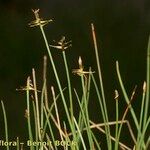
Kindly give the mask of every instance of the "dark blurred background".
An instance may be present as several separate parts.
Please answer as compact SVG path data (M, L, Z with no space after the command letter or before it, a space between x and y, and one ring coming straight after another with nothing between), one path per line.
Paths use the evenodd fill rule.
M135 98L136 99L133 103L138 114L140 107L140 102L136 101L142 97L140 97L143 81L145 80L146 56L147 45L150 28L150 0L75 0L42 0L44 1L36 0L1 0L0 3L0 99L4 101L8 117L9 129L10 136L13 140L17 135L23 139L25 135L26 125L24 117L24 112L26 105L25 93L16 91L16 88L26 84L26 80L27 76L31 75L31 69L35 67L38 80L42 80L42 66L43 56L47 54L43 40L39 28L29 28L28 23L34 19L31 9L40 8L41 16L46 19L52 18L54 22L46 26L45 29L49 42L59 39L64 34L68 40L72 40L73 47L68 50L67 55L70 68L78 68L77 60L79 55L82 57L86 67L92 66L93 70L96 70L96 65L90 25L92 22L95 24L103 76L104 80L104 86L110 113L113 121L115 108L111 107L114 95L114 90L119 88L117 77L115 70L115 61L118 60L120 64L120 68L123 80L127 89L128 94L130 95L135 85L138 86ZM61 53L53 49L53 55L60 73L64 71L61 69L62 62ZM0 137L4 128L3 119L1 116L0 121ZM125 104L122 104L123 110L125 109ZM75 81L73 86L77 86ZM2 114L2 110L0 108L0 114ZM94 104L93 107L97 107Z

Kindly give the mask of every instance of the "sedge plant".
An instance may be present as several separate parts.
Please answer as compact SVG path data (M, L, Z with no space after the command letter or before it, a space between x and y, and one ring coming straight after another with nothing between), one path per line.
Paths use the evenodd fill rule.
M148 150L150 142L150 137L148 130L150 127L149 103L150 65L150 39L148 43L147 56L147 70L146 81L144 81L143 88L140 117L137 116L132 104L133 97L136 91L136 86L130 97L127 93L120 72L118 60L116 63L116 74L127 106L122 117L119 111L119 94L118 90L115 90L115 98L114 98L116 113L116 120L110 122L109 113L109 109L107 106L107 102L103 82L98 46L94 24L91 24L92 37L93 41L93 46L95 53L97 68L94 72L91 67L86 71L83 66L83 62L81 56L79 56L77 69L71 69L68 67L67 54L66 49L72 46L70 41L66 42L66 38L64 36L54 45L49 44L44 29L45 26L54 20L42 20L39 14L39 9L33 11L35 18L35 20L29 23L29 27L39 27L48 55L48 59L44 55L43 72L43 85L40 91L37 86L36 71L32 68L32 77L27 77L26 87L17 90L26 91L26 105L25 116L27 120L28 132L28 137L31 144L26 146L31 150L56 150L60 149L69 150L100 150L104 149L101 145L101 140L98 134L104 134L106 143L105 149L112 150ZM55 48L62 54L62 58L64 63L67 85L64 86L58 73L53 56L51 51ZM98 121L100 123L96 123L90 118L92 118L90 114L91 86L95 92L94 98L98 103L100 112L98 113L100 117ZM50 90L48 90L47 84L47 63L49 60L52 67L56 82L56 85L52 85ZM129 135L133 141L133 145L128 145L121 141L122 129L124 125L129 131ZM1 103L4 118L5 140L9 142L8 135L8 129L6 113L3 101ZM72 73L76 75L76 77L81 79L80 86L80 91L74 88L72 84ZM127 113L130 113L136 128L133 132L130 122L126 119ZM20 146L19 138L17 138L16 150L24 150L23 144ZM62 118L59 108L59 103L63 103L61 106L65 113ZM111 130L113 125L115 128L115 134L113 135ZM77 107L79 108L78 115L74 114ZM9 145L5 148L8 150L11 149ZM76 101L78 106L74 106L74 101ZM98 75L98 82L96 79L96 75ZM50 93L52 96L51 100L49 97Z

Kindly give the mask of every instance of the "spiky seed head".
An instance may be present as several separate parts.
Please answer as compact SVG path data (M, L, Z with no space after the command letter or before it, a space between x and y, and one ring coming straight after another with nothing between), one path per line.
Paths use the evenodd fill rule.
M145 94L146 90L146 81L144 81L143 86L143 91Z
M115 90L115 95L114 99L117 100L118 100L119 95L118 90Z
M79 67L80 69L83 68L81 56L79 56L78 63L79 63Z

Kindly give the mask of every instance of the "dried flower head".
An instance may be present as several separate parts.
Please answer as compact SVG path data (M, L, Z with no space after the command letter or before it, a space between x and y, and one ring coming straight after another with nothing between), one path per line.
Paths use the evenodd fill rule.
M27 85L24 87L19 88L21 89L15 89L18 91L35 91L34 85L33 87L32 79L31 81L30 77L28 77L27 80ZM39 90L35 90L38 92L41 92Z
M118 90L115 90L115 95L114 99L117 100L118 100L119 96Z
M86 71L82 70L84 69L84 65L83 67L81 56L80 55L78 60L79 68L80 69L73 69L72 72L74 74L76 74L80 76L87 74L90 74L95 72L90 71Z
M144 94L146 91L146 85L147 87L146 82L147 81L144 81L143 86L143 90Z
M29 117L29 112L26 108L25 112L24 117L28 119Z
M33 12L35 16L35 20L30 22L28 25L31 27L39 26L43 26L42 27L49 23L50 22L54 20L51 19L47 20L43 20L43 19L39 17L39 9L35 9L35 10L32 9Z
M55 42L59 45L48 45L51 47L55 47L53 48L59 49L63 51L67 49L72 46L71 41L66 42L66 40L65 36L61 36L63 37L59 40L61 41Z

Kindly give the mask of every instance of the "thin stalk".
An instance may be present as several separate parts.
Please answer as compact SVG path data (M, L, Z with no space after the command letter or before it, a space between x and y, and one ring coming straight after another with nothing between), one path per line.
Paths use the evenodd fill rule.
M63 129L61 127L59 114L58 109L57 103L56 102L56 98L55 94L54 87L51 87L52 94L55 108L56 118L58 126L59 133L61 140L62 141L63 141L63 137L61 133L61 129Z
M78 123L81 130L84 126L84 122L82 116L82 112L80 110L79 115ZM82 95L81 102L81 106L83 107L81 107L85 112L84 100L84 96Z
M33 81L34 88L35 102L36 111L37 123L38 132L39 140L42 141L41 132L41 131L40 128L41 130L40 124L40 120L39 109L38 98L37 91L37 87L35 86L37 86L36 82L36 78L35 71L36 70L32 69Z
M64 137L66 142L71 142L71 139L70 139L68 134L67 131L66 123L64 122L63 121L64 126L63 124L64 128L64 131L65 137ZM74 147L75 150L79 150L78 145L79 144L74 144L73 146L72 143L70 148L73 149L72 147ZM67 143L65 148L67 148L65 150L69 149L68 148ZM75 142L76 142L76 141L75 140Z
M104 123L106 133L107 145L110 149L109 144L110 136L111 136L108 131L108 127L109 125L107 121L106 122L106 117L103 104L102 101L102 100L98 87L94 77L92 73L91 77L92 75L92 80L94 84L94 85L97 95L100 107L102 115L102 116Z
M139 142L141 135L142 127L143 123L144 113L145 99L146 91L146 83L144 80L143 89L142 99L141 108L140 117L139 126L137 138L137 143L136 144L138 148L139 146L138 147L139 143Z
M116 92L116 96L115 94L116 99L115 97L116 107L116 121L115 134L115 138L117 141L115 143L115 150L117 150L117 149L119 142L117 136L118 138L118 120L119 116L118 105L118 101L119 95L117 89Z
M116 148L115 146L116 150L118 149L118 145L121 133L122 129L123 123L127 114L130 107L132 107L131 104L132 101L135 94L135 92L137 87L136 85L133 91L129 102L126 108L121 121L120 127L119 127L117 136L116 141L116 146L115 144Z
M85 142L82 135L78 125L76 119L74 118L75 125L76 127L81 140L82 145L84 150L87 150L85 143Z
M55 77L56 77L57 84L59 89L62 100L65 110L67 117L71 130L72 131L74 136L73 135L74 139L76 136L74 132L74 130L72 126L72 124L69 113L65 98L64 96L62 87L57 73L53 58L51 54L50 48L45 34L44 30L42 25L40 25L40 28L44 39L48 54L51 62Z
M44 116L43 111L44 103L46 108L48 110L49 110L48 103L47 87L46 82L47 76L46 78L47 72L47 59L46 54L43 58L43 86L41 96L41 128L44 129L43 127L45 126L43 126L44 122ZM43 131L42 134L45 134L45 131ZM42 135L42 140L44 137L44 135ZM45 104L44 101L44 97L45 99Z
M70 110L72 122L73 124L73 109L72 96L72 92L71 85L69 72L68 67L66 56L65 51L64 50L62 53L63 54L63 58L65 66L67 79L68 85L69 94L70 104Z
M145 136L145 134L150 124L150 115L148 119L147 120L147 121L145 125L145 128L143 130L141 134L141 137L139 141L139 145L141 145L143 143ZM137 150L138 150L138 149L137 148Z
M92 32L92 34L94 46L96 59L98 72L100 87L101 92L102 96L102 100L104 109L106 122L108 122L108 117L106 104L105 93L104 95L103 81L102 76L100 63L98 50L96 37L95 32L94 26L95 25L91 24ZM106 131L108 134L106 135L107 139L107 142L108 150L111 150L112 148L112 146L110 136L110 127L106 125Z
M150 87L150 36L149 38L147 52L147 67L146 82L147 85L146 90L146 95L145 106L144 111L145 109L144 113L143 124L143 131L146 125L147 120L149 115L148 113L149 107L149 101Z
M121 78L119 67L119 64L117 60L116 65L116 69L119 82L123 93L124 98L125 98L127 104L129 104L129 99L124 86L123 82ZM135 113L132 107L130 107L131 114L132 116L137 129L138 131L139 126L137 118Z
M121 120L118 120L118 124L124 123L125 124L126 123L130 133L132 139L135 145L136 141L136 140L131 127L128 121L129 120L123 120L125 121ZM93 128L101 127L105 126L105 123L99 123L101 124L96 124L90 125L91 130ZM116 121L113 121L108 123L110 126L115 125L116 125ZM85 130L85 129L86 128L82 129ZM91 120L90 123L92 122Z
M48 125L49 130L51 135L52 140L55 150L57 150L57 146L55 144L55 140L54 133L52 129L50 121L48 115L46 111L46 108L44 106L44 111Z
M85 104L85 96L86 98L87 103L88 105L89 98L89 94L88 90L90 89L90 84L89 86L88 83L91 84L90 83L90 77L89 79L89 83L87 80L87 79L86 75L85 75L81 76L81 81L82 85L81 83L82 87L82 92L84 89L83 95L82 93L81 104L80 109L84 111L82 112L81 110L79 114L78 124L80 129L82 130L84 126L84 122L86 125L86 122L82 116L84 114L86 114L86 109L85 111L86 107L85 109L86 105ZM79 101L79 98L76 92L75 90L75 92L76 96ZM84 82L83 84L84 80L82 82L83 76L86 78L84 78L85 80L85 84ZM79 144L77 145L80 145L80 142L78 142ZM79 137L78 135L78 139L79 141Z
M64 63L66 72L68 86L69 94L70 106L69 110L70 108L70 113L72 125L72 131L75 131L75 127L73 119L74 114L73 105L72 90L70 77L69 72L67 60L65 52L65 50L62 51Z
M54 107L54 103L52 103L50 108L47 109L45 105L45 107L48 113L48 119L51 115L51 113ZM47 119L46 120L43 127L43 136L45 135L46 128L48 124ZM60 96L60 94L57 95L55 100L57 101ZM64 90L67 88L64 88L63 91L64 93ZM41 138L43 139L44 137Z
M27 115L28 129L29 137L30 141L33 141L33 137L32 132L31 123L30 116L31 118L30 111L31 113L30 108L30 100L29 96L30 96L29 92L30 82L30 77L28 77L27 80L27 86L26 95L27 99L26 97L27 101L27 111L26 109L27 113L26 111ZM31 144L30 149L30 150L34 150L34 148Z
M78 125L81 132L82 132L84 126L84 122L86 126L85 112L84 114L83 103L83 96L80 103L80 100L79 95L77 93L76 89L74 89L74 92L76 96L80 109L79 117L78 121ZM80 136L77 131L77 139L78 147L80 147L81 141ZM71 134L72 136L72 133Z
M91 77L90 73L89 76L84 74L83 74L85 81L85 83L84 88L85 86L84 90L86 94L85 94L87 102L88 105L89 101L90 90L91 82ZM83 123L81 112L79 113L79 117L78 121L79 127L81 127L82 129ZM84 107L84 94L82 94L81 105L82 103L83 109ZM91 72L91 68L90 67L89 72ZM82 84L82 79L81 82Z
M89 127L90 125L89 121L90 119L89 120L88 108L88 104L86 95L87 87L86 86L88 85L85 85L84 80L84 76L81 76L82 87L83 93L83 95L84 99L83 97L84 103L84 108L80 108L83 109L85 109L85 115L87 127L87 133L89 141L90 147L91 150L93 146L93 139L92 141L91 131Z
M53 146L52 145L51 143L49 146L49 150L55 150ZM47 141L51 141L50 136L49 138L48 134L46 134Z
M19 144L20 146L19 138L18 136L17 139L17 150L19 150Z
M95 125L95 129L96 128L101 132L105 134L107 134L103 128L100 127L102 126L97 126L96 124L91 121L90 122L94 127ZM128 147L124 144L120 142L119 143L120 147L121 147L127 150L132 150L132 149ZM116 139L112 136L110 136L111 140L115 141L116 143Z
M146 144L146 148L147 150L150 145L150 136L149 136L147 141Z
M100 144L99 143L93 132L91 132L93 138L93 142L94 141L97 148L97 150L101 150ZM93 149L96 150L95 146Z
M35 127L34 125L35 129L35 141L38 142L38 131L37 122L36 109L34 101L32 103L33 105L33 109L34 117L34 121ZM36 145L36 150L38 150L38 145Z
M48 99L47 86L47 58L48 57L44 56L43 69L43 84L44 82L43 88L43 92L44 92L43 96L45 99L45 106L48 111L49 109Z
M87 82L87 90L86 94L87 93L86 95L87 99L86 97L87 100L87 104L89 101L90 92L91 84L91 74L89 74ZM91 68L90 67L89 72L91 72Z
M46 92L47 93L46 80L45 78L44 82L41 95L41 127L43 130L42 135L42 139L43 139L45 134L44 121L44 117L43 110L44 112L43 107L45 106L45 107L48 112L49 110L49 108L46 102L45 101L45 105L44 104L44 97L46 100L45 94ZM46 90L46 91L45 92L45 90ZM46 95L47 95L47 94L46 94Z
M44 97L42 95L41 100L41 106L40 110L41 114L41 129L43 129L44 119L43 107L44 105ZM41 94L44 95L44 93Z
M1 103L3 112L4 119L5 129L5 139L7 143L9 141L8 136L8 128L7 119L5 107L3 101L1 99ZM9 150L9 145L6 146L7 150Z
M83 103L81 103L78 95L75 89L74 90L80 109L81 113L81 117L83 118L83 124L81 125L85 124L85 128L83 128L83 125L82 128L78 125L80 130L80 132L84 131L84 129L86 130L89 142L89 145L92 147L89 149L93 148L93 143L94 145L92 137L92 133L89 122L89 118L88 118L86 113L87 113L84 109L86 108L83 108ZM78 140L78 145L80 145L79 141ZM80 137L80 134L77 136Z

